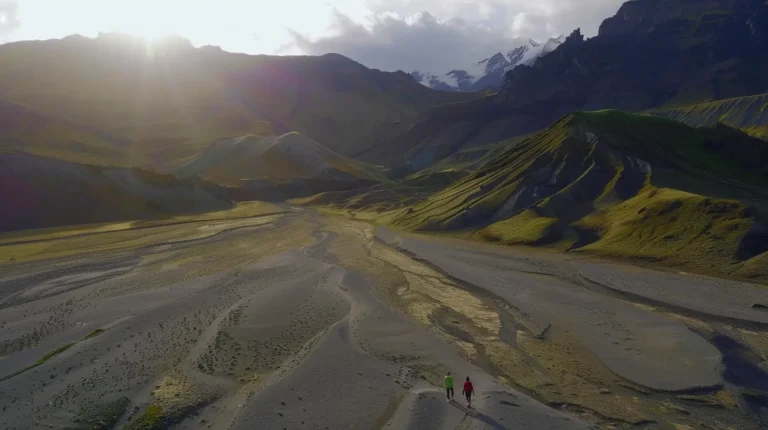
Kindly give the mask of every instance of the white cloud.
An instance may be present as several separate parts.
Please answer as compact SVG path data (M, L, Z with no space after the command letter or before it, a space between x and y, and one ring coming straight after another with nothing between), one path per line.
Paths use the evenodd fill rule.
M218 45L228 51L254 53L295 53L320 54L335 52L348 56L368 66L389 70L423 70L444 72L474 62L505 48L514 37L542 39L581 27L586 36L594 35L601 20L613 14L624 0L280 0L276 1L220 0L0 0L0 41L57 38L77 33L93 37L100 32L116 31L148 36L172 33L188 38L197 46L208 44Z
M230 51L266 54L273 53L291 41L289 29L298 29L304 34L315 36L326 34L334 9L338 9L354 20L362 20L368 12L363 0L281 0L268 2L257 0L15 0L21 24L8 38L14 40L61 38L74 33L95 37L99 32L119 32L142 36L176 34L189 39L196 45L217 44Z
M402 70L448 71L457 65L457 60L471 59L478 60L484 55L498 51L507 41L505 35L481 23L473 23L457 18L447 21L441 21L429 13L425 12L402 18L392 12L371 16L366 23L355 22L339 12L335 12L332 28L333 35L311 39L304 36L298 31L294 33L295 45L300 51L311 54L320 54L328 52L337 52L359 61L369 67L387 70L404 69Z
M307 54L335 52L348 56L370 67L386 70L418 70L436 73L445 73L456 67L465 67L513 45L515 38L545 40L550 37L569 33L579 27L587 37L595 35L602 20L614 14L625 0L368 0L369 14L364 21L353 20L338 11L333 15L332 34L310 37L297 28L292 32L294 39L292 46Z

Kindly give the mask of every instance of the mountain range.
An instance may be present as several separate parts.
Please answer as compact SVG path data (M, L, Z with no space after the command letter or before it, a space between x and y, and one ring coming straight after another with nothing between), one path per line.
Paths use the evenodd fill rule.
M169 172L186 157L192 156L218 139L253 134L262 136L283 134L294 131L306 134L333 150L346 153L365 147L368 137L377 126L409 116L441 104L471 99L476 95L435 91L415 83L405 72L391 73L369 69L341 55L279 57L232 54L215 47L194 48L187 40L172 37L148 46L143 40L115 34L104 34L96 38L72 36L59 40L19 42L0 46L0 103L5 112L16 111L13 115L26 117L25 121L12 121L8 127L28 126L39 129L32 121L56 122L61 127L83 127L107 140L129 145L136 156L131 162ZM15 133L14 138L34 147L42 137L4 127L1 133ZM126 163L129 158L119 157L112 163ZM58 141L57 150L64 150L65 143ZM110 151L115 145L104 144Z
M278 57L231 54L214 47L195 48L186 40L173 37L148 46L143 40L116 34L103 34L96 38L73 36L57 40L12 43L0 46L0 154L5 157L0 167L4 197L13 202L38 193L18 193L18 187L46 191L5 214L0 230L141 218L220 208L233 199L263 198L284 191L303 196L307 189L341 189L359 186L361 180L384 176L376 168L343 156L372 144L377 128L441 104L466 100L478 95L435 91L416 83L407 74L373 71L341 55ZM195 184L215 190L217 205L191 205L172 199L156 210L141 210L143 203L133 204L131 211L116 203L128 198L105 199L104 195L131 196L136 202L145 201L147 186L158 192L176 175L186 178L177 185L182 188ZM165 177L158 183L149 180L141 190L96 172L117 168L129 172L157 172ZM70 196L73 189L87 202L49 196ZM50 213L54 204L56 216L28 216L32 213ZM67 187L67 193L56 193L57 186ZM218 183L200 183L207 178L217 179ZM242 168L219 163L221 158ZM232 185L248 185L234 192Z
M231 54L214 47L194 48L188 41L173 37L153 45L118 34L0 45L0 191L7 204L0 231L154 217L227 208L242 200L287 200L293 198L407 229L471 231L479 239L663 261L740 277L759 276L768 251L765 140L768 128L768 3L764 0L633 0L603 22L598 35L586 40L579 30L541 45L531 41L477 63L477 70L455 70L435 84L427 74L375 71L341 55L281 57ZM498 92L466 92L496 86Z
M526 40L517 40L513 48L505 53L499 52L468 67L454 69L445 73L434 73L415 70L410 75L418 82L431 88L446 91L483 91L492 88L499 88L506 72L520 65L533 65L538 58L552 52L565 40L565 36L555 37L543 42L537 42L532 39Z
M0 409L0 428L127 429L380 428L571 429L765 429L768 416L768 0L630 0L588 40L577 30L534 62L534 46L484 61L481 69L504 74L494 90L436 91L406 73L374 70L338 54L287 57L234 54L171 37L154 43L119 35L0 44ZM471 407L443 397L444 374L470 375L478 390ZM490 73L471 82L479 89Z
M611 108L633 112L687 105L768 92L768 58L765 54L768 29L765 0L704 1L680 0L626 2L615 15L602 24L598 35L586 41L578 28L552 53L542 57L532 66L523 65L508 71L498 93L466 102L439 106L414 117L410 122L393 124L370 151L359 155L362 159L395 164L407 162L417 170L463 148L488 144L540 130L559 118L574 111Z

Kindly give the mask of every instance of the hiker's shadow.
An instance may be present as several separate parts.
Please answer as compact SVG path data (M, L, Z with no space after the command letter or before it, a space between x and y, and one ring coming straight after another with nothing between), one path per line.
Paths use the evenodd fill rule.
M474 409L461 406L461 405L454 402L450 402L453 406L464 412L468 415L486 424L494 429L501 430L506 430L507 428L491 417L482 413L481 413Z

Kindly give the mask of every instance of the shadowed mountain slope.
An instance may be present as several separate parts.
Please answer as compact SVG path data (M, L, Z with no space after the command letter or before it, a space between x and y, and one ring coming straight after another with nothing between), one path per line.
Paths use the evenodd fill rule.
M58 159L63 161L78 162L95 165L108 165L126 167L151 164L152 160L146 155L136 150L129 140L115 137L95 127L84 126L58 117L45 114L0 100L0 152L23 153Z
M468 100L476 95L439 92L420 85L403 72L389 73L369 69L347 58L333 54L317 57L292 57L256 56L228 53L214 47L194 48L184 39L169 39L149 46L139 39L116 35L103 35L95 39L73 36L58 40L13 43L0 46L0 99L46 116L97 129L130 143L135 151L149 159L148 167L171 168L204 149L217 139L252 134L264 136L299 131L342 153L365 145L373 128L380 123L395 121L442 103Z
M197 180L180 180L173 176L154 173L145 170L137 169L99 167L24 154L0 153L0 199L3 203L3 209L0 213L0 231L5 231L112 221L146 219L165 217L175 214L205 212L232 208L232 202L228 197L226 191L215 185Z
M245 180L261 179L274 182L288 181L295 178L308 179L322 179L353 182L360 180L375 180L384 178L380 168L362 163L340 155L324 147L309 137L294 132L279 136L262 137L254 136L247 136L219 141L181 166L176 173L182 177L199 176L217 183L228 185L239 185Z
M391 127L390 132L382 136L380 145L361 155L362 159L393 163L408 162L419 169L464 147L490 143L540 130L556 119L576 110L618 109L635 112L671 104L680 105L765 93L768 89L768 4L762 0L636 0L625 3L617 14L603 23L598 36L586 40L577 29L553 52L538 59L532 67L520 66L508 72L498 94L462 103L440 106L409 122Z

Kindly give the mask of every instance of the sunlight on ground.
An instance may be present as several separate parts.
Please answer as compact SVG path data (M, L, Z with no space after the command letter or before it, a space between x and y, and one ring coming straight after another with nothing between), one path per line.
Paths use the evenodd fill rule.
M77 226L8 233L0 236L0 262L18 262L79 254L85 252L99 251L103 252L137 247L205 238L235 228L256 227L276 220L277 216L268 216L285 212L276 205L260 202L247 202L239 204L233 209L196 215L185 215L161 220L122 222L118 223Z

